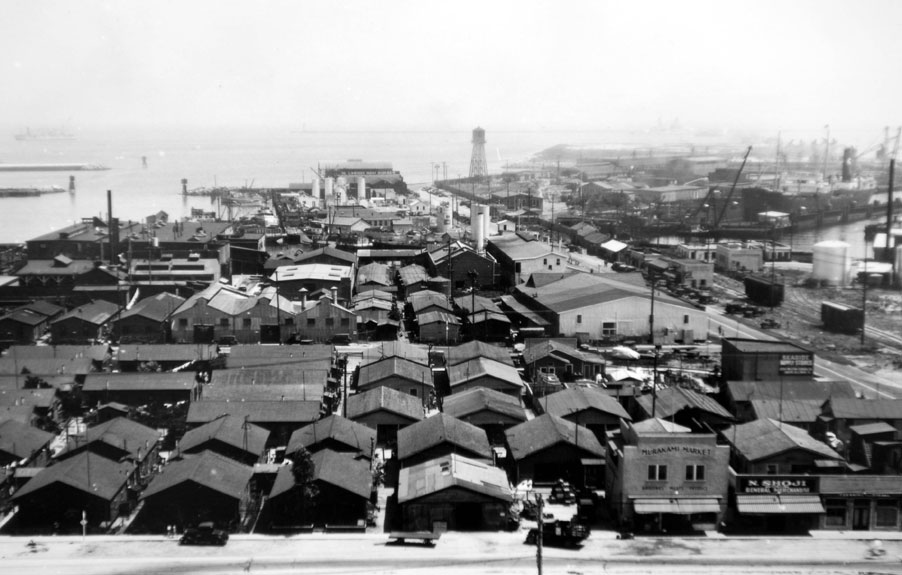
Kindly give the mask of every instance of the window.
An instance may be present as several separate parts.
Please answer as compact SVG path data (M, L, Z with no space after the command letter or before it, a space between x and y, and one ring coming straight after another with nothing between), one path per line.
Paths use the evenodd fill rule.
M247 329L251 328L252 322L251 318L243 318L242 321L242 328Z
M285 319L284 324L285 325L290 325L288 326L294 325L294 319L290 317L289 317Z
M548 260L549 259L545 258L543 260L543 265L547 265L548 264Z
M653 464L648 466L648 481L667 481L667 467L668 466L664 465Z
M705 465L696 465L692 464L686 466L686 474L685 479L688 481L704 481L705 477Z
M767 464L766 467L766 474L769 475L776 475L778 472L778 466L775 464Z
M543 366L539 368L540 373L549 374L555 374L555 367L553 366Z
M307 326L308 328L312 328L315 327L315 318L308 318L307 321Z
M576 319L576 323L581 324L582 322L582 315L580 314L578 314Z
M334 327L334 318L329 317L331 318L326 318L326 327L329 328Z
M560 266L560 260L558 257L556 260L556 265Z
M187 328L188 326L188 319L186 318L179 318L178 323L179 328Z
M687 314L685 314L684 317L683 323L686 324L690 323L689 322L689 317L691 317Z
M602 322L602 336L608 337L609 336L613 336L617 334L617 329L616 322Z
M221 318L220 321L220 327L227 328L231 325L228 318Z
M898 504L894 502L888 502L881 501L877 503L876 510L876 526L895 529L898 521Z
M341 318L340 320L340 324L342 328L346 328L349 327L349 318Z
M845 527L847 522L846 520L847 508L845 500L839 499L827 499L825 503L826 513L825 525L828 527Z
M416 388L410 388L409 390L409 394L414 397L416 397L418 396L418 392Z

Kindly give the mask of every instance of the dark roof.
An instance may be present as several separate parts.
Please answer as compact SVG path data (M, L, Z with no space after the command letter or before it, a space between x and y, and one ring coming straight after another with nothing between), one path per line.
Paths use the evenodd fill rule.
M452 307L448 299L445 295L434 292L426 291L422 291L411 295L407 297L413 309L414 313L418 315L424 310L434 306L452 312Z
M199 360L208 360L215 359L218 355L217 346L213 344L157 344L153 345L123 344L118 349L115 359L119 361L146 361L187 362Z
M417 314L417 322L420 327L435 323L450 325L460 325L460 321L456 315L449 311L439 310L435 310L422 313Z
M813 438L804 430L786 423L782 423L768 418L756 420L746 423L733 426L723 431L722 436L750 462L772 457L791 450L798 449L806 450L821 458L840 460L843 458L827 445Z
M5 452L19 459L26 459L44 447L54 439L54 434L49 433L32 426L13 420L0 421L0 452Z
M855 391L850 382L846 381L827 381L823 382L808 380L792 381L792 383L768 380L766 381L730 381L726 383L728 394L737 402L759 399L812 400L818 400L822 402L831 397L855 398Z
M53 324L74 318L89 323L97 325L103 325L119 312L119 305L103 300L98 300L93 302L80 306L57 318L52 321Z
M63 457L68 454L79 450L92 443L102 443L126 453L133 459L142 460L160 439L160 432L154 429L123 417L118 417L87 429L84 441L77 444L70 444L69 448L58 456Z
M599 457L605 457L605 451L593 433L587 428L551 414L547 413L505 431L512 458L518 461L561 443L566 443L578 447Z
M526 411L518 399L510 395L491 389L479 387L467 390L463 392L450 395L444 398L442 406L443 412L453 417L464 420L470 415L483 411L488 411L498 413L520 421L527 421Z
M356 284L360 285L375 284L389 287L394 285L390 266L377 262L373 262L360 267L357 272Z
M449 443L457 448L461 448L479 457L491 459L492 453L485 431L480 428L452 417L443 413L439 413L398 431L398 458L403 460L444 443Z
M373 478L369 460L357 457L353 454L338 452L328 449L323 449L311 455L314 470L312 479L335 486L363 498L369 498L372 492ZM275 481L269 495L271 499L292 489L295 484L291 466L282 466L278 471Z
M624 420L632 420L629 415L616 399L600 390L580 387L576 387L557 392L547 396L542 401L547 412L562 418L573 413L589 410L594 410L610 414Z
M352 264L356 264L358 259L356 254L348 252L329 246L325 246L325 247L305 252L294 258L294 262L298 263L324 255L337 259L345 261Z
M637 403L648 417L668 418L685 409L696 409L730 420L735 419L729 412L714 399L706 395L691 390L678 387L667 387L657 392L657 396L654 414L651 414L653 399L650 395L643 395L636 399Z
M410 286L420 282L423 282L429 279L429 274L424 266L416 264L409 264L398 269L398 273L400 276L402 283L406 286Z
M492 359L480 357L448 367L447 372L449 383L452 389L456 386L464 384L477 378L486 377L491 377L503 382L512 387L523 387L523 382L516 368L511 365L499 362Z
M57 276L62 275L75 276L83 274L93 270L95 266L93 260L72 260L63 256L59 256L52 260L29 260L23 267L16 271L14 275L18 276L43 275Z
M902 419L902 399L888 399L872 400L866 399L832 398L829 402L830 410L834 418L843 419L872 419L891 420Z
M23 305L18 309L26 309L50 317L57 315L66 311L66 308L43 300L39 300Z
M0 389L0 405L5 406L14 406L16 405L47 409L51 407L56 401L56 388L27 389L7 389ZM22 375L20 381L24 382L26 376Z
M881 421L872 423L859 425L850 426L849 429L854 433L861 436L867 435L887 433L895 434L896 430L893 426L885 422Z
M762 419L767 418L794 424L803 423L809 424L815 422L821 413L821 402L817 400L794 400L764 399L752 399L750 403L756 419Z
M115 391L191 391L198 385L193 371L170 373L166 372L160 373L152 372L96 373L86 375L83 388L84 392Z
M380 386L371 390L352 395L348 399L347 416L353 420L375 412L381 410L417 421L424 418L423 400L385 386Z
M125 311L121 314L119 320L137 316L146 318L155 321L162 322L184 303L185 298L166 292L161 293L138 301L132 308Z
M527 287L542 287L548 284L553 283L579 273L578 271L571 271L569 272L537 272L530 274L530 275L526 283Z
M530 338L525 342L526 346L523 352L523 359L526 364L530 364L546 357L551 356L564 361L569 361L569 358L574 358L580 361L591 363L604 363L604 359L596 355L585 353L574 346L555 339L535 338Z
M287 446L286 453L292 453L303 447L313 452L313 447L328 439L336 441L353 449L369 457L376 438L376 430L360 424L339 415L331 415L293 432Z
M789 342L776 340L772 341L767 340L736 338L725 337L723 340L733 345L739 351L745 353L810 353L810 350Z
M452 488L457 488L470 491L509 503L513 499L507 476L503 469L456 454L451 454L446 456L430 460L414 466L403 468L400 473L398 488L398 502L404 504Z
M0 317L0 321L11 321L31 326L39 325L44 322L48 321L48 317L43 314L30 310L20 308Z
M170 463L164 467L163 471L153 479L141 495L141 499L145 499L186 482L190 482L221 493L236 499L241 499L253 475L253 468L211 451L205 451L198 455L188 456Z
M295 423L312 422L319 417L321 401L298 401L294 400L276 401L219 401L205 400L191 402L187 417L187 423L192 424L205 423L226 414L236 417L242 420L247 416L249 422L261 424L280 423Z
M255 456L262 454L270 434L268 430L253 424L231 416L225 416L185 432L179 443L180 449L186 452L192 451L206 443L215 440L244 451Z
M497 304L491 299L487 297L475 295L465 295L454 298L454 302L456 306L464 310L471 315L475 312L480 313L486 310L490 312L502 313Z
M429 367L400 357L393 356L362 366L359 371L358 382L358 388L366 388L386 379L397 377L405 378L415 383L433 387L432 372Z
M55 483L61 483L108 501L112 500L125 486L129 476L135 470L131 461L115 461L84 452L45 468L30 480L12 496L13 501L19 500L25 496L36 492Z
M446 362L449 366L457 364L481 357L486 358L512 366L513 362L510 349L494 345L478 340L472 340L472 341L449 348Z

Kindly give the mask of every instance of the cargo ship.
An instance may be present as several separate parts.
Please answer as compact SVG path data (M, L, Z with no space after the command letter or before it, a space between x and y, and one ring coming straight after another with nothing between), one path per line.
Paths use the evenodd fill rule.
M59 129L41 130L33 131L27 127L24 132L16 134L13 137L18 141L71 141L76 139L73 133Z

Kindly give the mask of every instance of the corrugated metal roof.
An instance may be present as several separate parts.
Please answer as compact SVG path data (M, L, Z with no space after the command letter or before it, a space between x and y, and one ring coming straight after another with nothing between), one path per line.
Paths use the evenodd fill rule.
M84 392L115 391L166 391L193 390L197 385L194 372L159 373L128 372L124 373L95 373L86 375L83 388Z
M132 461L114 461L83 452L77 455L45 468L32 478L12 496L12 501L20 501L24 498L56 483L60 483L93 496L110 501L125 487L129 476L135 469ZM85 460L91 458L90 464Z
M75 318L99 326L104 324L119 312L119 305L103 300L98 300L78 307L52 321L53 324Z
M771 400L775 399L794 400L817 400L821 403L832 397L838 398L842 397L855 398L855 391L850 382L846 381L827 381L823 382L803 380L789 383L783 382L766 380L768 381L730 381L726 383L728 393L733 400L739 402L755 399Z
M271 432L266 429L231 416L225 416L190 430L185 433L179 443L180 448L186 452L190 452L212 440L216 440L255 456L261 455Z
M447 368L448 377L451 388L464 384L472 380L483 377L490 377L498 380L510 387L523 387L523 382L517 370L511 365L483 357L480 357L451 366Z
M810 424L816 421L821 412L821 402L817 400L796 400L754 399L750 403L756 419L768 418L789 423L801 423Z
M243 420L246 416L249 422L263 425L267 424L288 423L303 423L315 421L320 415L321 401L299 401L295 400L273 401L221 401L203 400L191 402L186 420L190 424L205 423L227 414Z
M404 504L452 488L460 488L506 502L511 502L513 498L507 475L502 469L456 454L452 454L448 456L432 460L401 470L398 485L398 502Z
M431 388L433 386L432 371L428 366L400 357L393 356L361 366L358 376L358 388L369 388L386 379L398 377L407 379L413 383L425 385Z
M902 419L902 399L882 399L878 400L843 398L832 398L829 402L829 410L833 417L841 419L868 419L891 420Z
M449 365L454 365L481 357L493 360L508 365L513 366L513 361L510 348L502 347L478 340L472 340L469 342L451 347L448 351L446 362Z
M697 409L730 421L735 418L714 399L708 396L689 389L677 387L669 387L658 391L655 403L655 413L651 414L653 399L649 394L637 398L637 403L647 415L666 419L685 409Z

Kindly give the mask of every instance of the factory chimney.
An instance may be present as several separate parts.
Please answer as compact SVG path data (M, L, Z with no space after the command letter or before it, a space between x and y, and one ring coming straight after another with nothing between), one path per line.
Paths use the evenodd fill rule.
M365 177L361 176L357 178L357 199L360 200L364 199L368 199L366 191L366 181Z
M314 199L322 199L321 194L321 183L320 178L317 176L313 178L312 185L311 194Z
M70 175L69 178L69 182L68 191L73 194L76 190L75 183L75 176Z
M111 266L117 265L118 251L118 242L119 236L118 223L118 219L113 217L112 198L112 194L111 190L107 190L108 214L108 234L110 253L109 261Z

